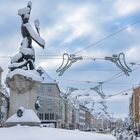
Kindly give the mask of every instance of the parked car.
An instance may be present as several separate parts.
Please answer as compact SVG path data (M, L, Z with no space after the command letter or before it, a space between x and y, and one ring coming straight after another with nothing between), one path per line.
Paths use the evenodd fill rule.
M100 127L99 132L103 132L103 129L101 128Z
M52 123L43 123L39 125L42 127L53 128L55 128L55 125Z

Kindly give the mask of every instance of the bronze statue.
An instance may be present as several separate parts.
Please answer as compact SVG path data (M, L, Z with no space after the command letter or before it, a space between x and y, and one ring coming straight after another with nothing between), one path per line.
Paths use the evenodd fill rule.
M18 15L21 16L22 22L21 29L21 33L23 38L20 49L19 53L15 55L15 56L11 58L11 65L9 67L10 71L12 71L16 69L20 69L31 70L35 69L34 63L35 59L35 53L34 49L32 45L32 40L34 40L38 45L44 49L45 41L40 37L39 28L39 20L35 20L35 25L37 32L34 31L30 23L29 22L30 16L32 5L33 4L29 1L27 5L27 7L23 8L18 10Z

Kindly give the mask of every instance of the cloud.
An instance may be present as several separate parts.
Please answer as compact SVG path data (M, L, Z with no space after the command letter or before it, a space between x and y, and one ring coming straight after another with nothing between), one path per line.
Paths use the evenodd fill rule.
M97 32L96 29L95 25L91 24L90 19L89 21L88 17L90 10L90 6L85 5L83 6L84 5L80 6L73 11L70 12L72 13L68 16L66 18L64 22L67 26L68 25L71 30L71 34L64 40L64 43L70 43L75 39L81 36L83 36L87 34L88 34L93 31L93 32Z
M55 59L55 61L52 61L52 59L49 59L47 60L42 61L38 64L41 66L46 69L57 69L61 63L62 60L60 59Z
M120 94L122 95L113 96L107 99L106 101L109 102L119 102L128 101L128 99L132 96L130 95L126 95Z
M140 4L139 0L132 0L134 1L130 0L117 0L115 4L115 6L114 6L116 11L119 16L126 16L131 14L139 10L140 8Z
M124 118L128 117L128 112L124 112L126 113L113 113L113 117L118 119L119 118L126 119Z
M94 17L97 17L92 9L96 9L92 4L92 6L88 4L75 5L73 4L67 5L69 4L60 4L62 5L58 5L58 6L56 9L57 12L60 13L59 18L54 19L56 17L52 17L53 19L54 20L52 24L47 27L44 27L42 30L42 35L45 36L48 43L50 46L53 42L57 41L57 46L67 47L69 45L73 45L73 49L74 47L76 48L77 46L73 43L75 42L80 38L88 38L90 42L94 37L94 41L95 40L103 33L100 26L101 25L97 20L93 21L91 19L91 14L93 18ZM62 13L63 15L63 16L61 15Z
M133 46L127 49L126 53L126 57L127 57L129 61L138 61L136 60L140 59L140 54L139 56L140 49L140 45L136 45L138 46Z

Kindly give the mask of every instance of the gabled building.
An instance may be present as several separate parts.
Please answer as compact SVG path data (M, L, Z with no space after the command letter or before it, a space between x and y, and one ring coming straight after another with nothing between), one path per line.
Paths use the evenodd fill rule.
M54 127L59 127L60 115L59 107L60 99L60 90L58 86L58 83L50 77L46 71L42 68L41 67L37 70L39 71L41 76L43 77L43 81L40 85L37 90L38 90L37 92L40 105L40 109L38 111L38 115L42 123L46 124L49 123L54 124Z

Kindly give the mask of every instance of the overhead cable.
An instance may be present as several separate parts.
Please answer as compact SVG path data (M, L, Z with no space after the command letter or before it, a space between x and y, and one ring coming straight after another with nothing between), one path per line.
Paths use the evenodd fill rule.
M114 36L119 33L124 31L133 26L139 23L140 23L140 20L138 20L129 25L124 27L117 31L112 33L107 36L103 38L98 41L97 41L90 45L85 47L86 48L84 48L80 50L75 53L76 54L80 53L92 47L97 45L102 42L113 36Z

